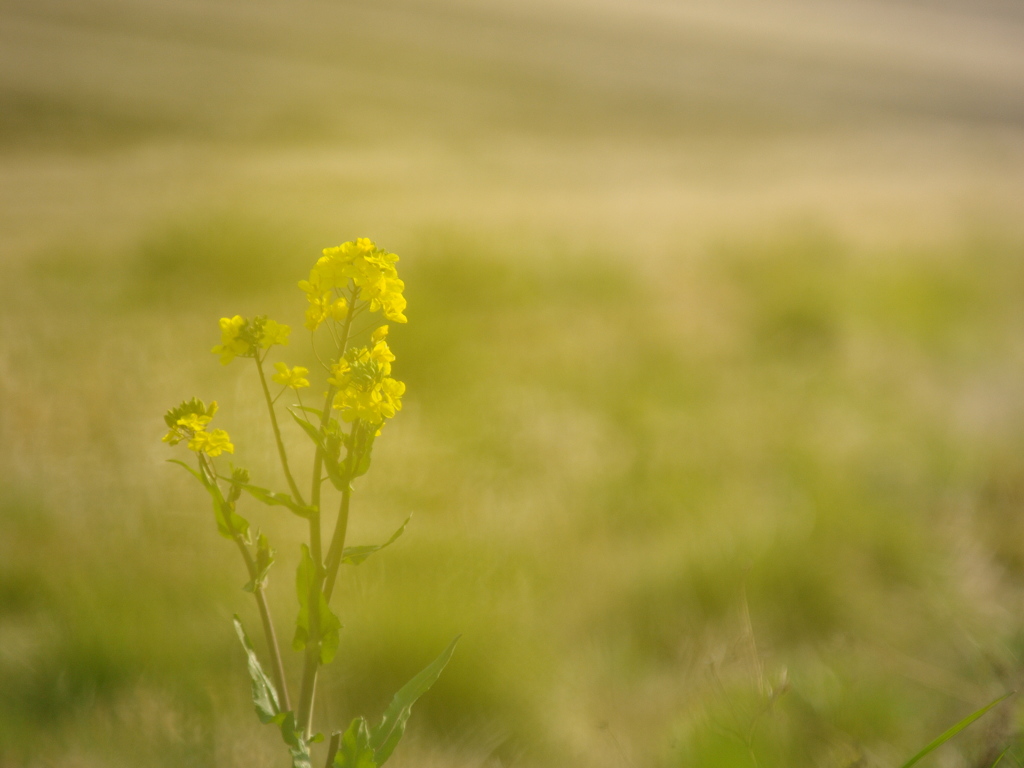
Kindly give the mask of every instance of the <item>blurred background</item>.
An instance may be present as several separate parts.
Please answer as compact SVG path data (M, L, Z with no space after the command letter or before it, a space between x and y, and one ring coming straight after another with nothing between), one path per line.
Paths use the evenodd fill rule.
M409 384L406 407L377 444L373 470L357 486L351 542L381 542L412 512L414 521L398 544L342 575L334 603L345 625L339 657L323 678L317 725L327 732L363 712L375 720L394 691L460 632L464 637L443 679L417 706L394 768L897 766L949 725L1022 682L1024 638L1024 7L1016 0L717 0L517 0L0 0L0 767L244 767L285 764L277 737L253 718L244 663L229 618L258 623L234 548L217 535L204 491L165 459L184 456L161 443L164 410L193 395L218 402L242 463L262 485L282 488L252 366L211 356L221 315L266 313L296 329L280 359L317 368L301 329L305 298L295 287L324 247L366 235L401 256L410 324L392 329L396 376ZM269 585L280 634L290 639L301 519L250 503L240 508L280 551ZM984 768L1018 735L1018 705L1012 699L930 758L933 765ZM304 436L287 436L301 466Z

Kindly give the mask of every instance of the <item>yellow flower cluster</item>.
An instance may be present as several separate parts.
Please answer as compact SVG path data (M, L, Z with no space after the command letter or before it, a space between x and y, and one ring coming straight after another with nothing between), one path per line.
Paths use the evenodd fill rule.
M382 326L372 333L372 345L350 349L345 356L332 366L329 382L338 389L332 407L341 411L342 419L347 422L360 420L378 428L378 434L385 420L393 417L402 408L401 397L405 394L406 384L390 377L391 363L395 358L386 341L389 326Z
M206 428L212 419L218 408L217 402L213 401L208 407L200 400L194 398L190 401L186 401L165 415L165 421L170 429L161 440L173 446L184 440L188 440L188 447L193 451L215 457L225 452L234 454L234 447L227 432L221 428L208 432Z
M296 366L290 369L284 362L276 362L275 369L279 372L272 376L272 380L284 386L296 389L309 387L310 383L307 377L310 370L302 366Z
M221 344L215 346L210 352L220 355L222 364L227 365L236 357L255 357L259 349L266 349L274 345L287 345L290 327L263 316L257 316L251 321L239 315L229 318L221 318L219 322L221 331Z
M397 255L379 248L369 238L360 238L355 241L324 249L323 254L311 271L309 280L299 281L299 287L306 293L310 305L306 313L306 327L314 331L328 316L340 321L348 311L348 305L344 297L339 297L334 293L348 287L350 279L358 290L358 300L368 302L371 312L380 311L389 320L401 323L408 322L404 313L407 303L403 295L404 283L399 279L394 265L400 259Z

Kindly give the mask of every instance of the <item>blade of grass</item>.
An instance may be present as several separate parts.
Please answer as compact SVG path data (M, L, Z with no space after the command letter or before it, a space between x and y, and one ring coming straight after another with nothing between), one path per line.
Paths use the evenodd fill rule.
M1010 748L1008 745L997 757L996 759L990 767L991 768L996 768Z
M902 766L900 768L909 768L918 762L927 755L963 730L1014 693L1014 691L1005 694L963 719L936 738Z

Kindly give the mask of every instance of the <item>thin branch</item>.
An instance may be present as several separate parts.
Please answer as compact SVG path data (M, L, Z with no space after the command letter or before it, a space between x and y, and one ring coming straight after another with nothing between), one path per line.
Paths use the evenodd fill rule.
M325 598L329 605L343 554L347 531L352 487L348 486L342 489L342 496L339 506L338 517L328 554L326 564L326 579L324 589ZM349 436L349 444L350 448L346 468L346 474L351 474L352 466L356 459L355 451L358 421L353 421Z
M261 358L257 352L255 359L261 385L267 405L271 423L282 467L289 487L296 500L301 504L306 505L293 477L289 467L287 456L281 435L274 407L274 401L270 395L263 369Z
M285 712L291 710L290 698L279 645L263 587L257 582L259 570L248 549L241 533L232 527L230 514L225 514L225 520L229 531L241 554L250 578L255 587L254 593L271 659L275 685ZM210 458L204 454L198 454L201 466L215 484L219 477Z
M322 593L325 574L322 551L320 506L322 482L320 478L323 468L323 450L318 446L316 450L312 475L310 529L310 553L314 563L315 571L309 594L309 632L307 640L297 722L300 731L310 734L317 677L320 661L320 623L319 600ZM338 348L339 358L344 355L349 337L352 321L356 313L353 288L353 300L349 305ZM327 391L321 415L320 426L321 430L328 424L335 390L332 385Z

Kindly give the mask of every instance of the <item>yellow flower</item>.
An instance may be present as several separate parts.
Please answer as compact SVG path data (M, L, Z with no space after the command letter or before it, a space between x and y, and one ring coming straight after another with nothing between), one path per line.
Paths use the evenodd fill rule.
M188 446L191 450L214 457L226 452L233 453L234 447L227 432L221 428L207 433L206 428L219 408L214 400L208 408L201 400L194 398L168 411L164 418L170 430L161 440L173 446L184 440L188 440Z
M393 418L402 407L401 398L406 388L404 383L385 376L382 380L373 383L368 387L362 387L352 381L337 393L332 407L341 411L342 419L347 422L361 420L378 427L387 419Z
M221 356L220 362L225 366L237 356L247 354L250 349L250 344L240 337L243 328L247 325L247 321L240 314L230 318L221 318L219 322L222 336L221 343L210 351Z
M380 410L381 414L386 418L393 418L397 411L402 409L401 397L405 394L406 386L403 382L387 377L382 380L380 387L382 398Z
M296 366L290 369L284 362L278 362L274 364L278 372L272 376L272 379L279 384L296 389L310 386L310 383L306 377L309 372L307 368L300 366Z
M208 415L190 414L177 421L176 425L193 432L199 432L205 430L206 425L212 420L212 414Z
M338 388L342 388L346 387L349 381L351 372L351 367L346 359L342 358L335 362L331 369L331 377L328 378L328 383Z
M387 342L382 339L376 343L369 354L369 358L377 363L380 370L384 375L389 375L391 371L391 362L395 360L395 356L388 346Z
M274 345L287 345L290 332L290 327L279 323L271 319L267 319L263 324L262 329L262 334L259 341L260 348L266 349Z
M350 280L359 291L359 300L367 302L371 311L381 311L387 318L396 322L407 322L404 312L407 300L401 295L405 284L399 279L394 265L400 259L397 255L380 248L369 238L360 238L337 246L323 249L323 254L311 271L309 281L300 281L299 286L306 294L311 306L307 311L306 326L314 331L329 314L339 320L347 311L347 305L338 305L332 298L332 291L347 289Z
M189 441L188 447L198 453L204 453L214 458L225 452L234 454L234 447L227 432L221 428L210 433L203 431L196 432Z
M193 398L168 411L163 418L170 430L163 436L162 441L174 446L183 440L191 437L192 433L204 430L206 425L211 421L218 408L218 404L215 400L207 407L203 401Z
M346 316L348 312L348 304L345 298L339 298L331 304L327 309L328 314L336 321L342 321Z
M315 331L327 316L327 311L322 299L318 298L316 299L310 298L311 304L307 309L305 315L305 327L311 331Z
M371 338L373 342L378 342L384 340L388 336L389 330L389 325L382 325L373 331Z
M221 356L221 363L225 365L236 357L256 357L259 348L266 349L274 345L287 345L290 332L289 326L281 324L264 316L257 316L251 321L239 315L229 318L220 318L221 342L210 351Z

